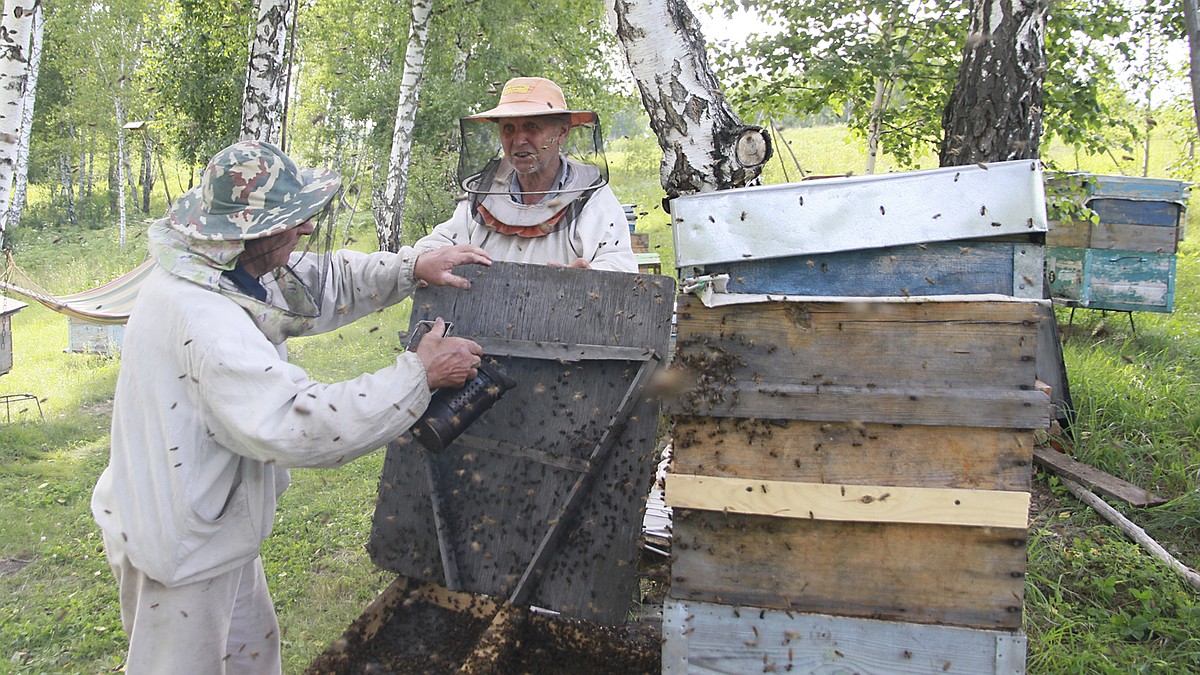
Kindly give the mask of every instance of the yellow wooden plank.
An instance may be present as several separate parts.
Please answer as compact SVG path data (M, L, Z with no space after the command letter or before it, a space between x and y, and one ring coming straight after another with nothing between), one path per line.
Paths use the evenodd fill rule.
M665 495L667 505L672 507L789 518L884 523L909 523L1011 528L1027 528L1030 497L1028 492L885 486L844 485L820 483L804 483L677 474L668 474Z

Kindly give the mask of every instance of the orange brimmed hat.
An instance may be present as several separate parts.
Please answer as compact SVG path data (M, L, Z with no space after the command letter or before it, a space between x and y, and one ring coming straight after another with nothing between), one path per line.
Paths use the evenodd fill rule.
M571 110L566 107L564 95L560 87L549 79L537 77L517 77L509 80L502 89L499 105L489 110L463 117L463 120L495 121L500 118L521 117L544 115L571 114L572 127L593 122L597 119L596 113L589 111Z

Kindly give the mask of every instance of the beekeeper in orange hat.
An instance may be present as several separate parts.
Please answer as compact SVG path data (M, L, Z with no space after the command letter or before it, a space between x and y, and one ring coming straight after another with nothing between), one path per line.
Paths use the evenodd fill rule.
M452 217L414 245L418 252L458 244L480 245L495 260L630 272L639 271L631 248L628 222L623 209L608 185L607 165L604 158L598 116L592 111L568 109L561 88L549 79L537 77L517 77L506 82L497 107L461 118L460 183L468 196L457 207Z

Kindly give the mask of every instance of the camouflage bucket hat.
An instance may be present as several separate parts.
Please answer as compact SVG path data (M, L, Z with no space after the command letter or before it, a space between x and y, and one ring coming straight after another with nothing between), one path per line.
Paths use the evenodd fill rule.
M205 169L200 185L184 194L171 208L168 216L171 226L191 238L211 240L248 240L266 237L302 224L327 206L342 185L338 173L325 169L301 169L275 145L261 141L243 141L230 146L216 154Z

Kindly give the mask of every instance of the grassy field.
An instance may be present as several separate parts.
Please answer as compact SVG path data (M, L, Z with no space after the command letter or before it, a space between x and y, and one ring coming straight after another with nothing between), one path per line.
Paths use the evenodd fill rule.
M21 311L13 319L15 365L0 381L0 394L34 393L40 400L45 422L28 402L11 408L11 421L0 425L0 591L0 673L95 673L120 668L125 642L116 606L116 591L88 505L92 487L107 458L110 403L120 360L66 353L67 331L65 318L36 305ZM1186 563L1200 566L1200 367L1200 255L1189 241L1178 256L1176 311L1171 315L1137 314L1134 332L1125 316L1078 311L1063 341L1077 418L1074 430L1080 459L1172 499L1154 509L1121 509ZM1056 479L1038 473L1038 509L1031 529L1025 611L1030 673L1200 672L1200 608L1194 591L1066 493ZM371 565L364 551L382 457L379 452L337 470L299 470L280 504L274 533L262 552L282 628L286 673L297 673L332 642L391 579ZM12 234L18 263L52 293L66 293L94 286L136 265L144 256L143 223L130 226L130 244L120 251L113 228L28 227ZM319 380L334 381L388 364L399 344L392 337L407 325L407 306L401 305L337 333L292 341L292 357ZM659 152L652 139L628 139L610 149L614 188L621 201L639 205L639 229L648 233L669 274L674 250L657 176ZM787 137L808 174L830 174L858 170L864 161L860 145L847 140L841 128L788 130ZM1109 174L1117 171L1108 157L1080 167ZM767 172L767 182L784 181L782 164L775 160ZM375 242L368 226L359 225L358 242ZM1165 150L1157 168L1172 160Z

